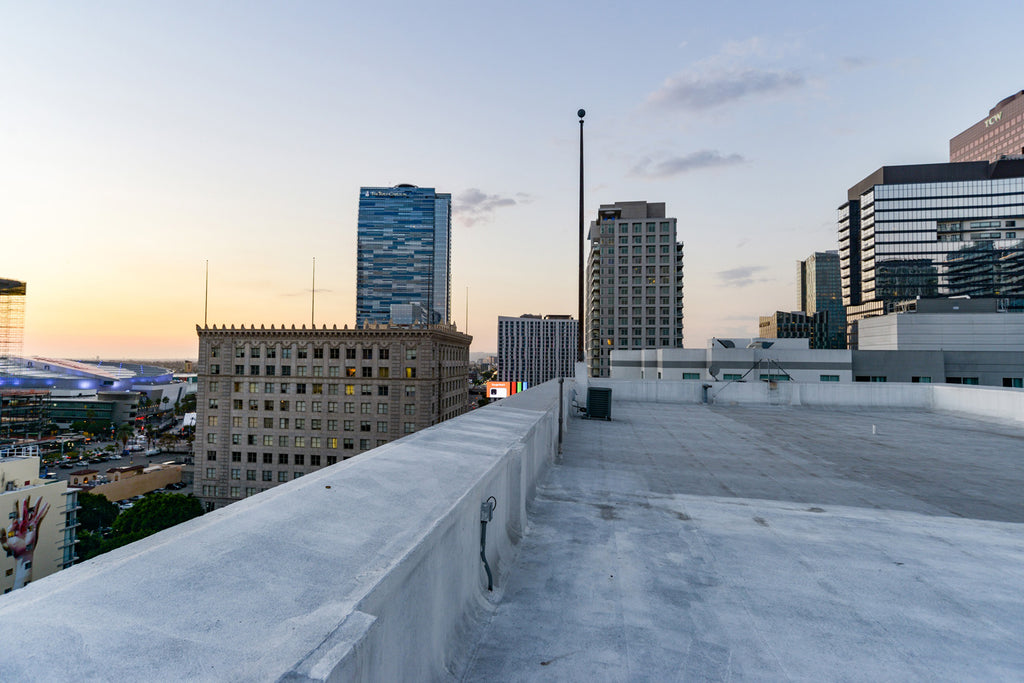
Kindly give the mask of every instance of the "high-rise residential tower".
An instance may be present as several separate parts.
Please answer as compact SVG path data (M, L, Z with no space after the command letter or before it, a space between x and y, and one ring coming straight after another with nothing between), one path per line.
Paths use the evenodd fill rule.
M882 167L848 190L848 200L840 206L838 224L843 301L850 321L884 313L887 306L905 300L963 295L1007 298L1009 306L1017 306L1011 299L1024 301L1024 160L1004 159L994 162L973 162Z
M506 382L525 382L533 386L557 377L573 377L577 353L578 321L570 315L524 315L517 318L500 316L498 320L498 380Z
M676 239L676 218L666 217L665 204L634 201L599 206L598 219L591 223L589 231L590 249L587 267L587 294L585 344L589 376L606 377L610 375L610 351L618 349L647 349L683 346L683 243Z
M822 252L815 252L805 260L797 262L798 300L799 310L804 312L811 318L820 321L816 334L811 336L811 348L846 349L846 315L843 307L839 254L837 250Z
M950 162L985 161L995 161L1003 155L1017 155L1024 154L1024 91L1020 91L1002 100L991 109L987 117L973 125L950 140Z
M419 315L410 322L428 324L449 323L450 313L451 194L436 192L434 188L423 188L404 184L393 187L364 187L360 189L358 221L357 292L357 326L362 327L365 323L388 324L394 315L408 319L411 310Z

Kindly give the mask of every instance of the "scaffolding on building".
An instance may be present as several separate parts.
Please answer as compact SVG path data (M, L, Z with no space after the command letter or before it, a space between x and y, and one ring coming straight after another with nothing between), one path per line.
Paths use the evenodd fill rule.
M0 358L17 357L21 355L23 338L25 301L27 286L25 282L5 279L0 279Z

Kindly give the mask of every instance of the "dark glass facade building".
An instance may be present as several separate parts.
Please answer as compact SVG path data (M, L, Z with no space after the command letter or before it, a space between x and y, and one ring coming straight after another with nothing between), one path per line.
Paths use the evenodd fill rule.
M839 253L843 301L850 321L884 312L893 303L910 299L963 295L1015 298L1024 297L1024 160L1004 159L994 162L976 162L882 167L848 191L848 201L838 208Z
M846 349L846 313L843 305L839 255L838 251L814 252L805 260L798 262L797 273L798 289L798 302L800 310L806 313L809 319L816 321L813 326L814 334L810 335L810 348L833 349Z
M450 322L451 195L409 185L401 185L394 187L363 187L360 191L358 222L357 289L357 327L366 323L390 324L393 306L399 307L404 317L412 310L422 310L422 319L411 322L429 324Z

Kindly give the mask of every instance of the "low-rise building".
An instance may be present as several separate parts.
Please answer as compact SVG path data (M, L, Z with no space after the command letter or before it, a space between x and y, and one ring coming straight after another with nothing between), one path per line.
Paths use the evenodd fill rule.
M0 450L0 510L8 512L0 522L0 547L7 552L0 554L0 590L5 593L72 565L76 558L75 552L77 517L77 489L68 487L68 482L39 478L40 459L37 446Z

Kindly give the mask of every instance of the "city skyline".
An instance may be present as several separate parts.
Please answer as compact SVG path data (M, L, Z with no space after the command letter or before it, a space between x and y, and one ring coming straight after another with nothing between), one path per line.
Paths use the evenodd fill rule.
M983 119L993 105L1024 86L1010 64L977 51L944 49L953 34L959 43L1012 44L1024 7L933 3L924 8L871 3L856 12L809 3L734 9L649 2L619 7L519 5L515 7L336 7L319 3L284 9L265 4L177 7L10 5L0 23L0 84L9 95L0 126L2 177L0 277L28 282L23 352L30 355L157 358L196 357L195 324L204 322L204 274L209 260L209 324L310 325L311 261L317 258L315 325L354 325L358 187L410 183L452 192L452 319L474 338L473 353L496 351L497 318L537 311L572 314L576 307L578 107L587 109L586 217L614 201L658 201L670 205L687 250L686 346L701 347L709 335L751 336L762 311L789 308L794 285L792 263L810 252L837 249L836 215L851 181L885 165L945 162L950 139ZM593 50L599 35L622 49Z

